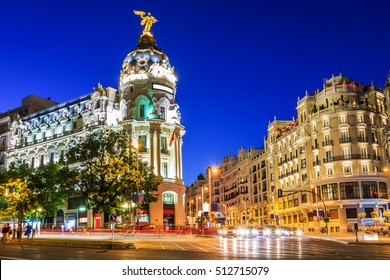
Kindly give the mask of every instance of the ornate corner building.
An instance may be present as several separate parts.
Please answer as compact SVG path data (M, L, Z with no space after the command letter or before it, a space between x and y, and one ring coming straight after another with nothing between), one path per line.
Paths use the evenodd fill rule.
M56 162L63 156L69 143L83 137L87 131L100 127L109 127L122 126L130 133L133 143L139 143L138 151L140 157L143 161L148 162L162 182L158 188L158 201L144 208L139 215L140 222L153 224L158 227L176 227L185 225L184 205L185 189L182 177L182 138L185 133L184 127L180 123L180 115L179 106L175 103L177 78L166 54L157 46L154 36L150 31L151 22L139 37L137 46L124 59L120 76L118 89L99 85L90 93L60 104L54 103L42 110L19 117L10 112L0 117L0 123L5 124L1 131L5 138L1 151L3 158L2 163L5 168L12 162L21 161L37 167L48 162ZM91 210L82 213L74 203L69 203L57 214L57 223L70 223L76 226L83 224L89 227L98 228L102 227L105 219Z
M274 180L269 183L273 190L281 189L284 195L280 198L274 196L274 218L287 225L297 225L305 223L310 231L320 230L319 215L325 206L330 219L329 226L331 232L345 232L353 229L353 224L359 222L358 213L362 212L366 213L366 226L375 224L371 212L377 212L383 223L383 213L389 209L389 175L385 170L389 163L389 152L386 137L389 120L388 109L388 87L383 91L373 85L365 86L341 75L326 81L323 88L299 100L297 104L297 119L289 122L276 120L268 126L267 152L270 171Z

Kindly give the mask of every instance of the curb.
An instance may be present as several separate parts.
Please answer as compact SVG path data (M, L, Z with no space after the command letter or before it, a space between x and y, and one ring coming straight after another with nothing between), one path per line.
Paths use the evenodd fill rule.
M390 245L390 239L389 241L367 240L355 241L355 239L351 240L339 239L335 237L331 237L315 236L311 236L307 235L306 237L317 239L332 241L342 243L348 245Z
M119 250L126 249L136 249L135 243L110 243L94 242L88 241L90 242L76 241L78 242L68 240L64 241L37 240L32 240L28 241L16 242L18 241L7 243L7 244L15 246L15 245L19 245L24 246L22 245L43 246L55 246L75 248L81 248L102 249L115 249Z

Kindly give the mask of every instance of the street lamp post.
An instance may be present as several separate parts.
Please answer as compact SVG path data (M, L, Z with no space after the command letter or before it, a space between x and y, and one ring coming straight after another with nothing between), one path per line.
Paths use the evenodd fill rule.
M224 204L222 204L223 208L223 216L225 219L224 225L225 224L226 226L227 214L227 209L226 211L227 206Z
M139 147L138 142L135 142L134 146L136 153L136 169L137 173L136 188L137 193L136 194L136 207L135 211L136 225L136 229L139 229L139 220L137 208L139 207L139 173L139 164L138 159L139 161L138 155L139 157L138 151L139 153Z
M209 207L210 207L209 211L210 223L210 228L212 223L211 217L212 209L212 202L213 204L212 197L212 183L211 185L212 177L212 173L216 173L217 171L217 169L216 168L208 167L208 172L209 190Z

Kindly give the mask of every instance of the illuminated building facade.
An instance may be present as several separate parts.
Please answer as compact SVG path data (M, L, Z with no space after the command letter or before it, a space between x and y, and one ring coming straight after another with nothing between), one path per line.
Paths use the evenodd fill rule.
M330 217L328 228L330 232L343 232L352 231L355 223L368 226L383 223L386 218L383 213L389 213L389 169L389 110L388 103L390 91L390 75L387 79L385 89L381 90L373 85L365 86L341 75L326 81L323 88L299 100L297 104L297 119L289 120L275 120L268 125L268 132L264 150L248 149L240 149L237 156L230 156L222 158L220 206L229 225L242 226L286 225L303 228L307 231L319 232L325 225L323 217ZM282 196L278 197L278 191L282 190Z
M388 157L385 146L385 130L388 124L386 109L387 98L381 90L373 85L365 86L341 75L326 81L322 90L318 90L298 101L297 108L297 119L289 122L276 120L269 125L267 143L268 163L274 167L270 170L275 178L271 183L271 188L283 190L283 197L275 199L275 218L279 224L306 227L310 231L317 231L326 224L320 221L326 216L330 217L329 228L330 232L341 232L352 231L354 224L364 222L358 218L361 212L366 213L365 225L374 225L373 212L378 213L377 222L384 222L383 214L388 208L389 198L388 175L383 171Z
M98 127L114 127L121 126L128 131L132 138L132 143L138 143L138 154L142 161L149 163L155 173L162 181L158 188L158 201L149 205L143 205L142 209L137 214L140 224L152 224L159 228L173 228L185 225L184 205L185 191L182 175L182 138L185 132L184 128L180 123L179 105L175 103L177 78L167 56L157 45L149 26L139 37L137 46L124 59L121 71L118 90L111 87L104 87L100 84L90 93L60 104L52 106L31 114L14 119L9 127L8 147L5 159L5 166L18 161L27 163L34 167L50 162L56 162L66 153L66 149L70 143L85 136L86 132ZM82 224L92 228L101 228L104 224L104 218L90 210L82 212L75 203L68 203L57 215L57 224L68 223L75 226Z

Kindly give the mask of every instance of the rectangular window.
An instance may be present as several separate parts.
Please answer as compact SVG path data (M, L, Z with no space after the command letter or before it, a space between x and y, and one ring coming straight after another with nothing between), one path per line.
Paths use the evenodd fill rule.
M164 153L168 153L167 142L167 137L161 137L161 152Z
M377 182L371 181L362 181L361 184L362 188L362 192L363 198L374 198L373 192L376 191L376 192L378 191L377 186Z
M351 173L352 171L352 170L351 166L344 166L343 169L344 173L347 174Z
M54 163L54 152L51 152L50 155L50 163Z
M267 190L267 184L265 180L262 184L262 192L266 192Z
M329 123L329 119L324 119L324 122L323 120L324 127L329 127L330 126Z
M361 142L368 142L366 141L365 132L361 130L359 131L358 132L358 141Z
M41 155L40 158L40 166L43 166L45 163L45 159L44 155Z
M301 168L306 168L306 159L302 159L301 162Z
M165 162L163 164L163 174L164 178L168 178L168 164L169 163Z
M301 199L302 203L307 203L307 194L302 194Z
M352 159L351 158L351 153L350 148L346 147L348 148L343 148L342 153L343 153L342 155L344 160Z
M32 157L31 160L31 167L33 167L34 169L35 165L35 157Z
M160 118L164 120L166 119L165 114L165 107L160 107Z
M367 155L367 149L366 148L362 148L361 147L360 152L361 159L367 159L368 158Z
M140 106L140 118L143 119L145 118L145 106L146 105L142 104Z
M340 195L341 195L340 199L358 199L360 198L359 187L359 182L341 182L340 185Z
M341 142L343 143L348 142L349 138L349 132L347 131L342 131L341 134L341 140L342 140Z
M343 116L340 116L340 124L344 124L347 123L347 117L345 115L341 115Z
M332 162L333 160L332 151L326 151L325 157L326 155L325 162Z
M385 182L379 182L379 198L386 199L388 199L389 195L388 197L387 186Z
M322 185L322 199L326 201L329 200L338 200L338 190L337 185L336 183L332 183L334 184Z
M356 219L357 217L357 209L355 208L346 208L346 218L349 219Z
M366 218L372 218L371 214L374 210L374 208L366 208L364 209L366 214Z
M138 137L138 141L139 145L138 149L140 152L144 152L147 151L147 136L145 135L139 135Z

